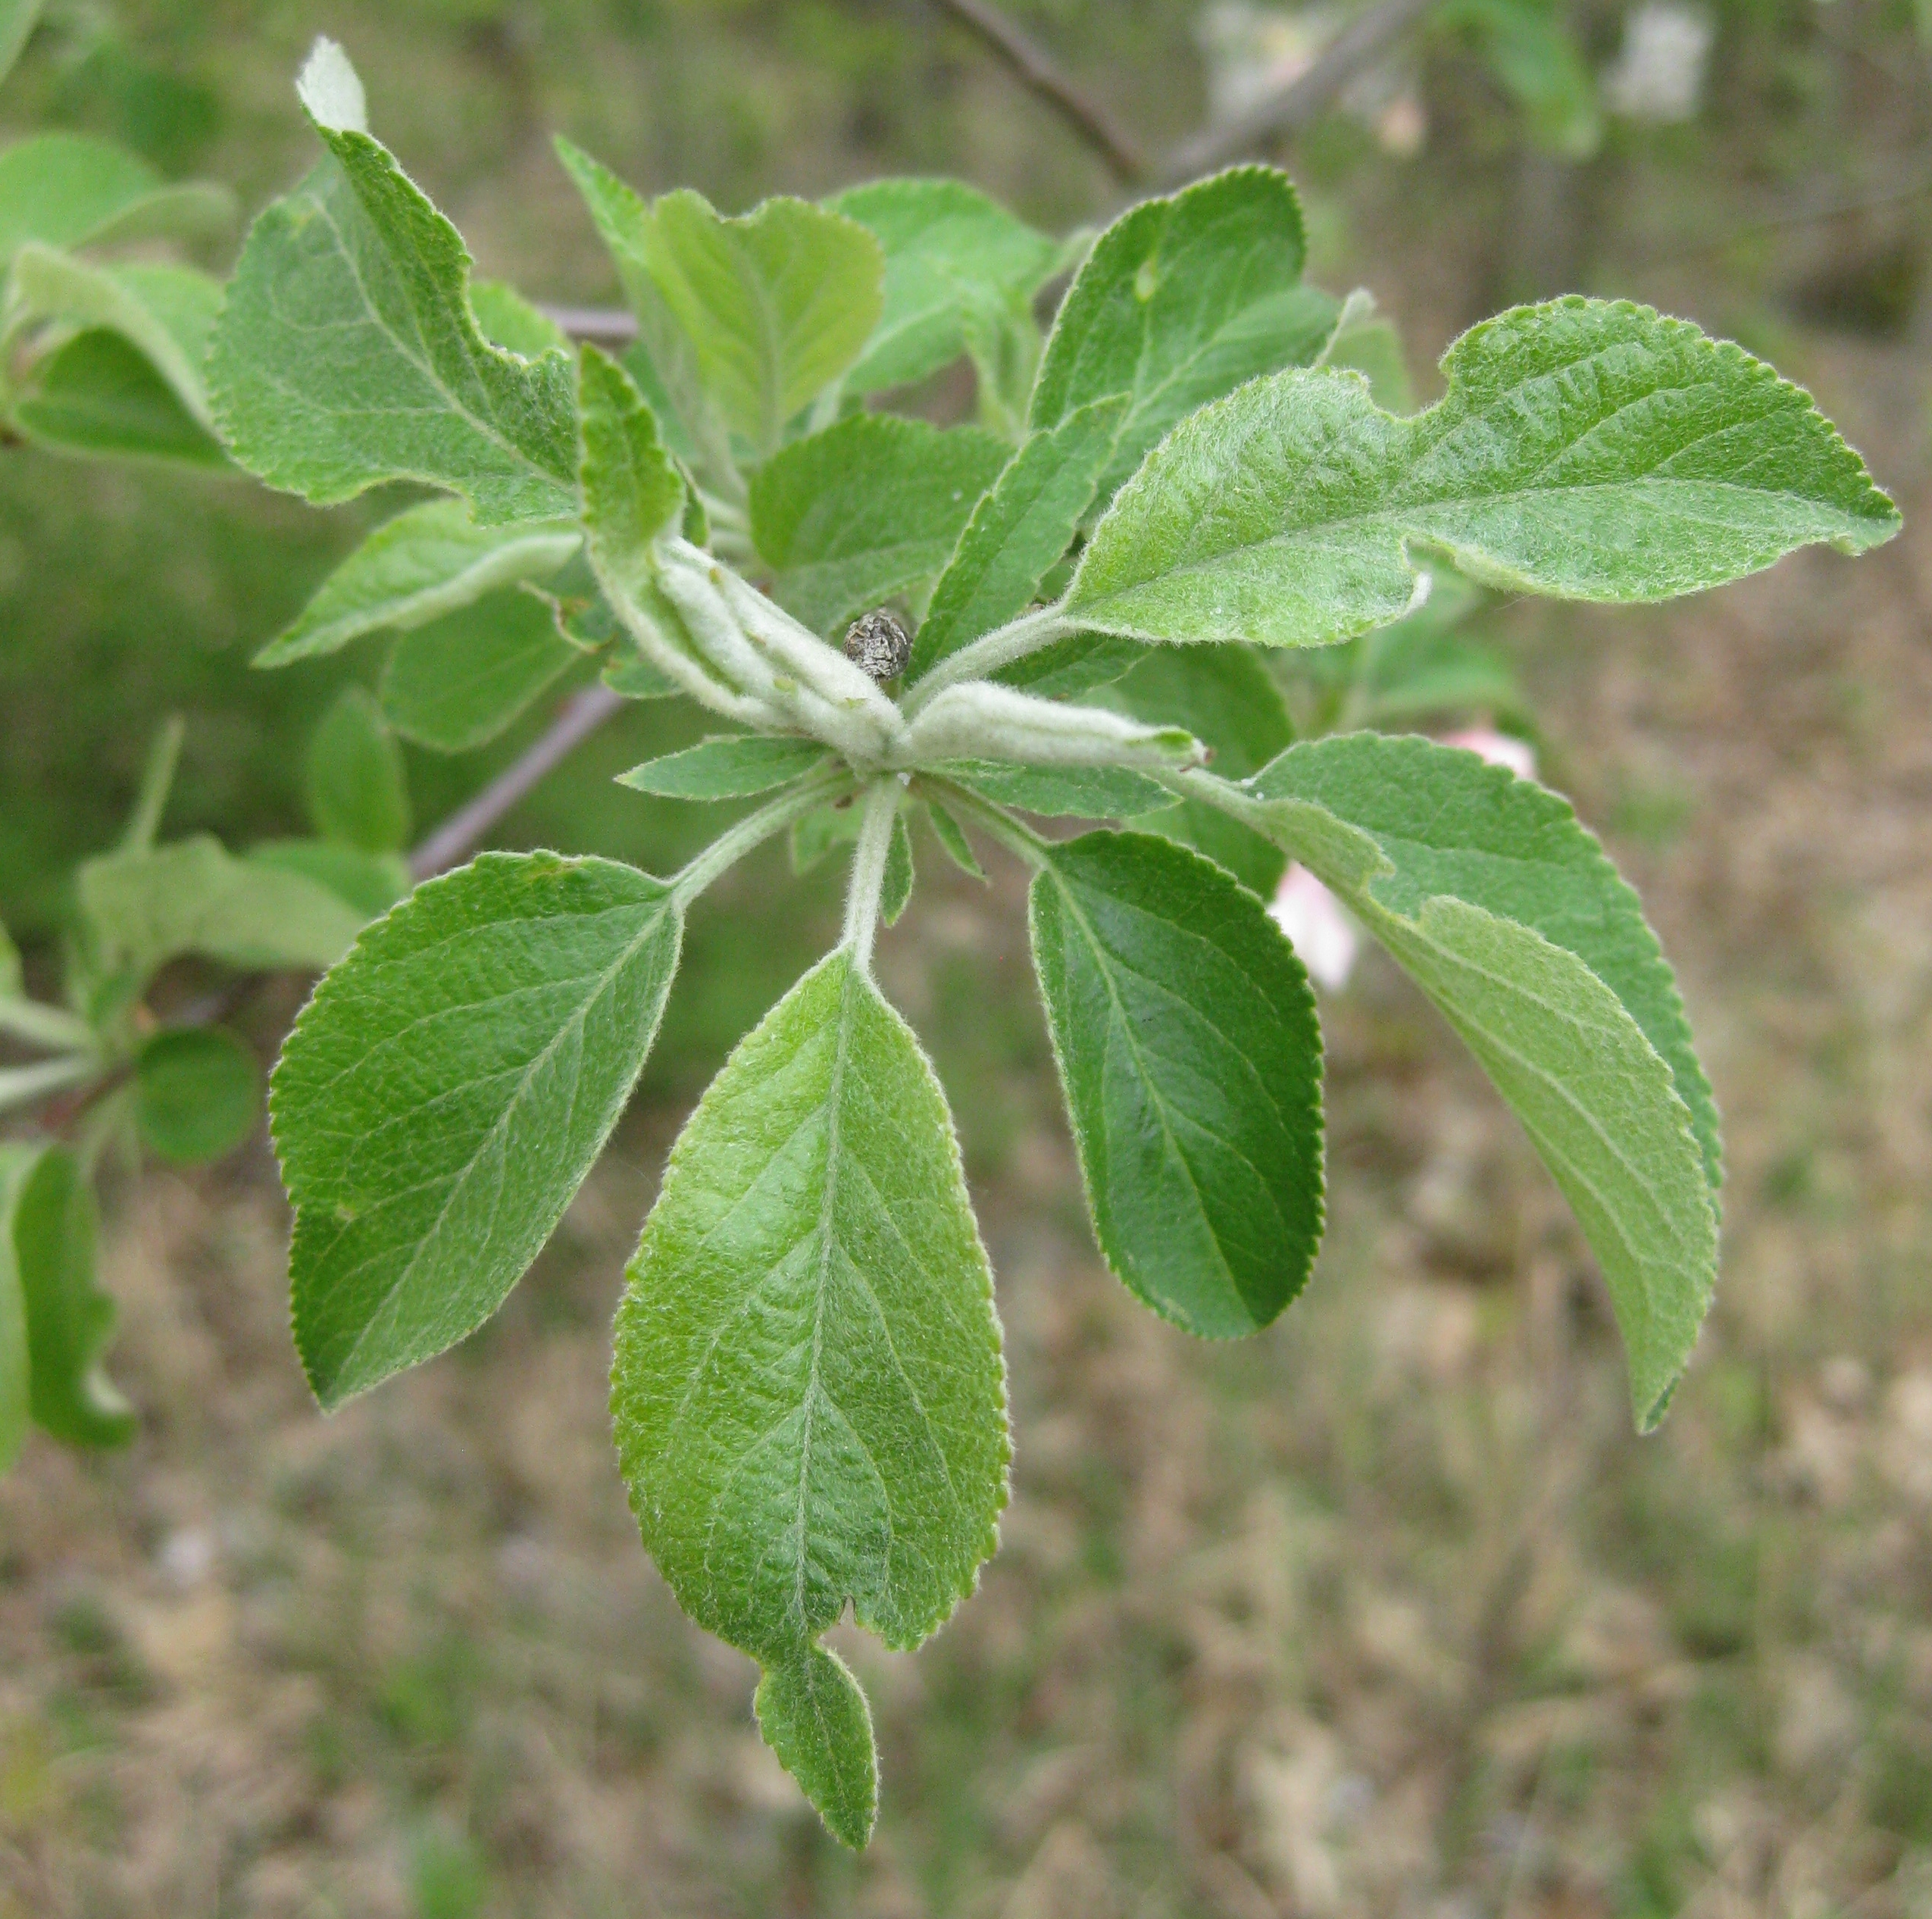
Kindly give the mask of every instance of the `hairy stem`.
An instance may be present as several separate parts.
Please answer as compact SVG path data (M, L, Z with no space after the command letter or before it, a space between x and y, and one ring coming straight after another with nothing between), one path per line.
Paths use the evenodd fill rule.
M947 687L969 680L986 678L1002 667L1040 650L1078 630L1078 622L1061 612L1057 605L1031 611L978 638L939 662L908 692L902 704L908 720Z
M818 768L723 833L676 875L671 883L681 908L687 905L743 857L814 807L847 791L854 782L849 770L840 764Z
M852 865L842 945L850 952L858 970L869 975L885 876L894 827L905 789L898 777L889 776L877 780L865 792L864 814Z

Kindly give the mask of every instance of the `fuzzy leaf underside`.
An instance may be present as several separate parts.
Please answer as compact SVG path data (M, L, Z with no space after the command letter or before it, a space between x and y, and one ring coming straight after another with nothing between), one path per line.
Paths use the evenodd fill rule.
M1080 407L1121 395L1128 402L1096 497L1103 506L1176 422L1257 376L1311 363L1333 330L1340 308L1333 297L1300 281L1306 245L1299 200L1286 176L1272 168L1244 166L1222 173L1168 198L1145 202L1123 215L1096 242L1061 304L1039 370L1029 414L1034 429L1055 426Z
M994 1547L1009 1457L1004 1373L992 1291L943 1093L910 1030L842 950L809 972L733 1054L679 1138L630 1271L617 1322L611 1406L621 1463L645 1543L688 1613L765 1667L758 1703L766 1736L841 1839L862 1844L871 1825L874 1765L863 1700L814 1642L850 1602L858 1623L896 1648L915 1646L949 1614Z
M762 467L751 485L752 531L759 552L774 570L773 596L805 626L832 638L854 618L900 595L919 598L945 567L977 504L1006 464L1008 449L994 437L970 426L941 430L924 422L883 414L859 414L784 448Z
M266 667L335 652L355 639L379 630L408 630L470 603L496 588L546 578L564 564L581 544L581 533L569 522L480 527L458 499L432 499L409 508L372 533L330 575L290 627L255 656L254 664Z
M668 888L635 870L603 859L488 853L458 872L424 885L367 932L319 986L290 1034L271 1081L271 1124L285 1183L298 1212L290 1260L295 1339L317 1398L331 1406L454 1343L492 1314L547 1239L620 1116L655 1032L678 957L682 916Z
M1183 846L1149 835L1099 832L1055 845L1032 885L1030 920L1034 956L1096 1236L1111 1267L1153 1309L1191 1333L1235 1337L1265 1327L1300 1292L1310 1273L1324 1221L1320 1036L1305 971L1259 902L1224 871Z
M1471 577L1510 589L1608 602L1655 601L1724 583L1814 541L1856 552L1893 536L1898 513L1806 395L1738 348L1635 305L1571 298L1509 312L1471 330L1444 356L1448 392L1427 412L1404 419L1380 412L1354 375L1293 370L1256 381L1185 420L1148 459L1096 530L1068 596L1068 611L1093 628L1159 641L1245 640L1272 645L1324 645L1396 619L1415 598L1417 551L1446 552Z
M209 380L215 417L234 457L266 483L324 505L348 499L386 480L414 480L463 494L480 525L555 518L573 512L576 443L571 358L558 352L531 362L486 340L469 304L470 258L456 230L413 184L386 150L365 133L317 124L329 155L302 185L258 217L239 261L210 356Z
M1357 734L1293 747L1249 786L1265 801L1254 824L1278 830L1283 842L1329 885L1410 974L1475 1053L1559 1183L1603 1270L1627 1352L1634 1414L1641 1429L1656 1424L1687 1361L1715 1283L1717 1117L1670 975L1633 895L1562 801L1465 753L1425 742Z

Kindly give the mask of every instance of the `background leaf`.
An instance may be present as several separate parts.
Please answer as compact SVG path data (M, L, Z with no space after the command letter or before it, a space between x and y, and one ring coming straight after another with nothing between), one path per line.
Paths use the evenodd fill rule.
M1128 402L1111 459L1097 488L1096 505L1104 506L1152 448L1179 420L1258 375L1311 362L1333 329L1340 306L1332 297L1300 281L1306 245L1299 200L1286 175L1269 167L1233 168L1168 198L1147 201L1123 215L1100 236L1061 303L1039 370L1030 414L1035 429L1055 426L1080 407L1121 395Z
M136 1058L134 1114L142 1141L158 1157L176 1164L194 1164L217 1159L244 1142L252 1132L261 1111L261 1078L254 1055L238 1039L218 1028L197 1030L180 1028L158 1032L145 1042Z
M62 248L154 237L199 237L224 230L234 219L235 201L227 189L205 182L170 186L144 161L119 146L81 134L58 130L42 133L0 150L0 268L31 240ZM0 76L11 64L5 44L11 23L0 17Z
M164 461L215 471L230 467L226 453L146 358L119 333L94 329L77 335L34 364L26 392L14 404L12 422L27 437L55 452L100 458Z
M1321 1039L1305 970L1258 899L1186 847L1145 834L1097 833L1053 846L1033 883L1030 911L1034 957L1097 1239L1111 1268L1157 1312L1190 1331L1210 1337L1244 1335L1270 1323L1306 1284L1323 1224Z
M849 1677L812 1658L816 1639L850 1602L858 1623L898 1649L919 1644L968 1592L994 1545L1009 1452L998 1320L943 1096L911 1031L841 950L809 972L733 1054L679 1138L632 1265L617 1320L611 1404L621 1463L644 1541L687 1612L765 1667L758 1702L767 1736L846 1843L863 1844L872 1822L871 1733ZM822 1714L806 1709L810 1691L823 1687L832 1704Z
M291 1032L271 1080L271 1128L297 1217L290 1257L295 1341L317 1399L330 1407L453 1344L492 1314L547 1239L618 1119L654 1037L679 955L682 917L667 887L633 869L601 859L487 853L458 872L425 884L374 927L319 986Z
M470 750L499 736L544 692L581 661L582 655L558 631L551 607L536 595L513 587L498 589L399 636L386 661L378 688L382 711L395 730L406 739L447 753Z
M1856 552L1892 536L1898 514L1806 395L1738 348L1637 305L1572 298L1508 312L1464 334L1443 358L1449 392L1424 414L1401 420L1379 411L1358 380L1330 373L1288 373L1256 383L1183 423L1123 492L1087 549L1068 599L1068 609L1096 628L1165 640L1245 639L1278 646L1324 644L1394 620L1414 596L1413 546L1443 551L1471 577L1513 589L1602 602L1655 601L1724 583L1813 541Z
M880 317L858 361L844 376L845 390L858 395L913 384L944 368L966 352L970 330L983 330L1014 305L1028 302L1056 265L1056 242L1020 220L991 198L958 180L902 178L875 180L847 189L826 204L872 232L883 251L883 304Z
M402 756L377 702L364 689L352 685L338 695L311 737L306 764L306 795L310 815L318 833L372 855L397 852L407 845L410 828L410 811Z
M0 1475L11 1469L23 1445L31 1414L31 1378L26 1305L16 1246L15 1218L18 1200L39 1150L23 1145L0 1142Z
M95 1266L97 1213L92 1186L70 1149L57 1145L38 1149L15 1189L11 1219L14 1251L23 1299L30 1357L31 1409L34 1421L55 1437L73 1446L101 1449L127 1444L136 1430L136 1417L102 1370L99 1357L112 1332L116 1312L113 1301L98 1287Z
M762 467L751 485L752 531L759 552L774 570L773 596L798 619L823 635L833 637L855 617L900 595L918 600L944 568L978 501L1006 465L1009 449L993 436L968 426L942 430L924 422L882 414L860 414L786 448Z

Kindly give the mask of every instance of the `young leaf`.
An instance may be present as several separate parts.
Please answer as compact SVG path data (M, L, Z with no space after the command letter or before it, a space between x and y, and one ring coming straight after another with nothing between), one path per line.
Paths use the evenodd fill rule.
M1027 610L1049 570L1064 555L1090 507L1102 470L1110 459L1127 402L1118 398L1080 409L1053 427L1031 435L978 502L933 591L908 669L908 680L916 680L947 655Z
M1056 266L1057 245L977 190L953 180L882 179L847 189L826 204L871 231L884 251L883 305L879 320L858 362L844 377L845 391L864 395L919 382L956 360L968 348L969 332L993 323L1014 303L1028 302Z
M36 1158L37 1149L0 1142L0 1475L9 1471L19 1457L31 1415L31 1379L26 1306L15 1243L14 1223L18 1199Z
M1306 245L1299 200L1286 176L1271 168L1244 166L1133 208L1101 236L1062 302L1039 370L1030 414L1035 429L1055 426L1080 407L1121 395L1128 401L1096 498L1103 505L1177 421L1257 376L1310 363L1332 333L1340 309L1333 298L1300 281Z
M322 836L370 854L395 853L407 845L410 827L410 809L401 754L376 701L364 689L352 685L338 695L311 736L307 759L307 798L310 817Z
M78 134L53 131L20 142L0 152L0 270L30 241L63 249L155 237L199 237L225 229L234 217L234 199L225 188L207 183L167 184L142 160L120 147ZM4 52L5 26L0 23L0 54Z
M388 655L378 686L382 711L397 733L444 753L470 750L497 736L582 658L578 650L559 633L551 608L538 595L514 587L499 589L401 636Z
M114 1302L98 1287L95 1266L97 1217L93 1188L72 1150L56 1145L30 1149L30 1163L15 1170L11 1218L12 1251L23 1302L30 1367L31 1413L36 1424L67 1444L95 1449L121 1446L133 1439L135 1416L104 1374L99 1360L116 1318Z
M192 953L242 969L320 970L332 964L352 945L363 917L333 892L292 870L230 855L211 836L198 836L156 849L106 854L83 863L77 875L79 902L102 971L126 971L141 980L172 957Z
M935 836L953 863L964 873L983 885L987 878L973 849L970 840L952 812L929 792L926 796L927 814Z
M254 1130L261 1107L260 1078L254 1055L233 1036L219 1029L176 1029L156 1033L143 1044L135 1065L135 1119L142 1140L158 1157L177 1164L195 1164L219 1158L242 1143Z
M915 874L913 848L903 808L896 814L881 888L880 911L881 922L888 927L896 924L910 899L914 886Z
M1123 491L1087 548L1066 605L1091 627L1161 641L1242 639L1274 645L1321 645L1394 620L1415 596L1415 549L1444 552L1471 577L1508 588L1602 602L1653 601L1721 583L1818 540L1854 553L1891 537L1897 511L1804 392L1737 348L1636 305L1571 298L1507 313L1463 335L1443 361L1449 392L1423 414L1399 419L1376 409L1359 379L1325 373L1288 373L1256 382L1182 423Z
M789 421L849 367L861 350L880 313L883 259L877 240L858 223L803 201L777 197L739 218L721 217L696 192L683 189L658 198L633 230L632 241L661 300L689 341L705 389L724 420L761 457L777 450Z
M1008 449L993 436L970 427L942 430L921 421L883 414L859 414L786 448L764 464L752 483L750 506L754 543L774 571L774 597L803 624L828 636L896 595L918 598L945 567L975 505L1007 462Z
M14 405L11 423L25 436L54 452L116 459L158 460L213 471L230 468L221 445L199 422L148 360L119 333L92 329L77 335L34 364L26 392Z
M872 1825L877 1784L868 1716L853 1681L814 1643L851 1602L858 1622L897 1649L916 1646L949 1614L994 1546L1009 1456L999 1326L944 1098L911 1032L842 950L810 972L732 1055L677 1141L631 1267L617 1327L611 1405L620 1461L645 1543L687 1612L765 1667L757 1702L765 1735L840 1839L862 1846Z
M496 588L548 578L565 564L581 545L581 533L569 521L479 527L459 500L428 500L405 510L373 533L325 581L292 626L255 656L255 664L269 667L336 651L366 633L386 628L408 630L471 603Z
M197 426L206 432L213 427L201 370L222 298L220 285L208 276L170 264L97 267L35 243L22 247L15 259L7 308L10 324L46 323L117 333L148 361Z
M619 783L655 795L696 800L717 800L749 796L789 783L825 759L826 749L814 742L769 736L742 736L708 739L696 745L646 763L619 777Z
M996 803L1039 816L1102 819L1131 817L1158 809L1171 797L1163 786L1143 774L1121 767L1029 766L999 761L961 760L936 764L928 770Z
M479 328L468 298L470 260L458 233L352 115L360 92L339 50L322 41L304 73L304 102L330 155L301 186L261 214L242 251L214 340L208 374L216 417L235 458L268 483L324 504L348 499L387 480L412 479L464 494L482 524L563 516L574 511L576 442L570 358L555 352L533 363L489 343Z
M1146 835L1099 832L1052 846L1033 883L1030 905L1034 957L1098 1242L1111 1268L1158 1313L1207 1337L1244 1335L1268 1324L1301 1292L1311 1270L1323 1223L1321 1039L1306 973L1259 900L1211 862L1177 843Z
M492 1314L547 1239L621 1115L657 1028L680 950L683 916L670 889L635 870L601 859L487 853L458 872L426 883L371 929L321 983L296 1022L270 1081L273 1137L297 1216L290 1257L295 1339L317 1398L330 1407L459 1340Z
M1718 1120L1710 1086L1694 1051L1688 1023L1670 969L1634 894L1564 798L1466 752L1421 739L1364 733L1335 736L1291 748L1248 782L1245 790L1284 814L1314 807L1372 840L1383 869L1365 884L1377 907L1414 919L1428 897L1447 894L1533 930L1553 945L1573 952L1614 992L1664 1061L1691 1121L1712 1190L1720 1181ZM1318 875L1355 905L1362 883L1318 865Z

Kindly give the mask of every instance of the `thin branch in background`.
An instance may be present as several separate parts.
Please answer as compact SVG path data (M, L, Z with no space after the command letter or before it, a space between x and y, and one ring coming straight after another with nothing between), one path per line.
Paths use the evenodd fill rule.
M937 4L991 48L1030 90L1052 106L1125 183L1146 181L1153 170L1147 155L1099 102L1062 71L1050 55L987 0L937 0Z
M1257 146L1293 132L1315 117L1350 80L1387 52L1434 4L1434 0L1380 0L1353 18L1305 70L1223 123L1209 127L1174 150L1159 167L1156 183L1168 188L1183 185L1243 156Z
M625 348L636 341L639 330L635 315L627 309L546 305L539 306L540 311L574 340L611 347Z
M411 871L418 881L433 877L459 864L473 853L496 823L579 745L622 708L625 700L600 682L574 694L549 729L509 767L430 835L411 855Z

